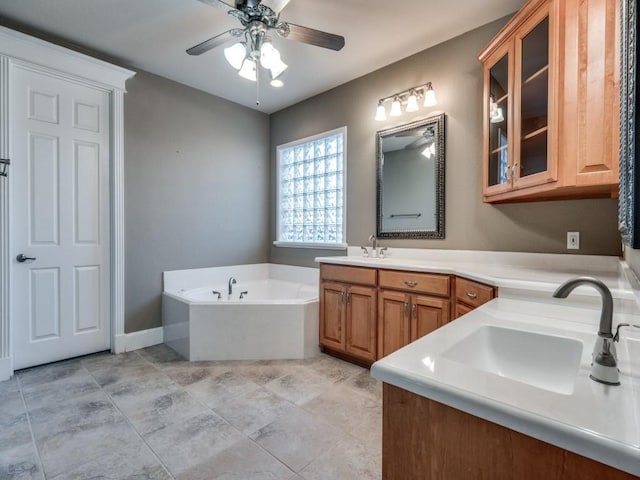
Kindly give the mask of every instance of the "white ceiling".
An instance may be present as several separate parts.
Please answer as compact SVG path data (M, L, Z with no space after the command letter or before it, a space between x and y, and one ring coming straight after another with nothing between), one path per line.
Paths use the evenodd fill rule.
M361 76L515 11L524 4L525 0L353 0L292 0L280 15L282 20L345 36L346 46L337 52L274 37L274 42L289 68L283 76L285 87L276 90L266 83L260 86L260 105L256 107L256 84L241 78L226 62L220 47L196 57L187 55L185 50L219 33L240 26L237 20L226 15L223 9L214 8L196 0L0 0L0 16L114 57L134 68L139 68L264 112L271 113Z

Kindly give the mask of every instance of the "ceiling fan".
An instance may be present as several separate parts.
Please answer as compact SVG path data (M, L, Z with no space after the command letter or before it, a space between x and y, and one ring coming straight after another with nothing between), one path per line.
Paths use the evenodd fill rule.
M273 31L280 37L312 45L337 51L341 50L345 44L344 37L326 32L286 22L280 20L280 12L286 7L290 0L236 0L233 6L221 0L198 0L208 5L226 10L227 14L238 19L244 28L233 28L186 50L189 55L200 55L235 38L240 41L225 49L225 56L231 65L245 78L256 81L257 70L256 66L258 62L270 72L273 86L281 86L281 82L273 84L288 66L281 61L279 53L274 47L268 34Z

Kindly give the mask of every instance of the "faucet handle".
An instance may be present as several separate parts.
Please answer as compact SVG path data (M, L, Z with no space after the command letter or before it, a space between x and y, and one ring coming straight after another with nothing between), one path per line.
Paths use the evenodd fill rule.
M385 252L387 251L388 247L382 247L378 249L378 257L382 259L385 258Z
M617 326L615 335L613 336L613 340L614 342L618 342L620 337L620 328L628 326L636 328L640 328L640 325L634 324L625 323L621 323Z
M363 252L363 257L369 257L369 253L367 247L363 246L360 246Z

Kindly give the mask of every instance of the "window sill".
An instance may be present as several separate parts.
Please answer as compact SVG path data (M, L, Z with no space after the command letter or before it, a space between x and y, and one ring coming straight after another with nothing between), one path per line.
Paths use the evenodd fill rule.
M316 243L296 242L274 241L273 245L277 247L292 248L312 249L327 250L346 250L348 246L346 243Z

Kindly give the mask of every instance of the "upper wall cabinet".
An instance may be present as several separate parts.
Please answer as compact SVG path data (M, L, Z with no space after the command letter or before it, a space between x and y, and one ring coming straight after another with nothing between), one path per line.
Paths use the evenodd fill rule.
M524 6L478 56L484 67L483 199L492 203L565 198L587 198L616 196L618 187L619 95L619 31L618 27L619 0L532 0Z

